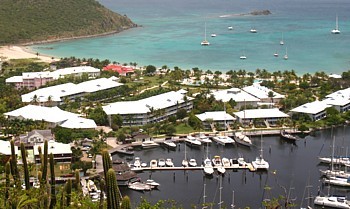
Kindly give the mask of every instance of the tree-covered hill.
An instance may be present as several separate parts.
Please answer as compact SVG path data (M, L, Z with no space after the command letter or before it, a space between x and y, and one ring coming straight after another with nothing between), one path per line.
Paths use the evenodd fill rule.
M125 16L120 15L109 10L95 0L0 0L0 45L11 43L20 43L37 42L51 40L77 37L116 32L135 26L131 20Z

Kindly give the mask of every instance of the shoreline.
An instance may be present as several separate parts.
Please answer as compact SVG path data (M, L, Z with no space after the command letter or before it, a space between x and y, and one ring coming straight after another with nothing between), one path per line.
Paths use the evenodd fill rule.
M99 34L80 36L61 38L44 40L40 41L33 41L24 43L20 43L13 45L6 45L0 46L0 57L2 61L4 61L14 59L38 59L38 61L49 63L60 60L61 59L57 57L44 54L38 54L29 48L29 46L33 45L37 45L50 43L67 41L72 40L91 38L107 36L119 33L124 31L130 29L138 27L143 27L136 24L135 25L119 30L112 31Z

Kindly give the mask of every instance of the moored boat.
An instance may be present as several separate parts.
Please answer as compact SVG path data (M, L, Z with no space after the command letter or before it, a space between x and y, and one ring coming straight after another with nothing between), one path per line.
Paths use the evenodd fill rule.
M283 130L283 131L280 132L280 135L281 139L288 140L292 142L295 142L299 140L299 138L295 136L294 136L291 134Z
M160 158L158 161L158 166L161 167L165 167L166 166L166 162L164 158Z
M157 189L155 188L159 188L157 187L161 185L160 184L156 182L152 179L147 179L145 182L145 184L152 186L150 187Z
M190 165L188 166L194 167L198 166L197 165L196 159L192 158L191 158L188 163Z
M204 168L203 170L206 176L207 175L209 176L213 175L214 171L211 160L208 158L207 157L204 161Z
M163 141L163 144L167 147L171 149L174 149L178 146L171 140L167 140Z
M155 168L158 167L158 163L157 160L154 159L150 161L150 166L151 168Z
M132 149L134 148L130 147L123 147L121 148L116 150L117 153L121 154L130 155L134 155L134 151Z
M152 186L149 185L145 183L139 182L133 182L128 184L128 188L131 189L138 191L148 191L152 190Z
M214 139L213 140L219 144L224 145L224 146L230 144L235 144L235 141L231 138L228 136L216 136L212 138Z
M243 145L249 147L253 144L252 143L249 137L240 132L235 132L234 137L235 142L238 144Z
M185 138L185 142L190 145L193 146L200 146L201 144L201 142L194 137L189 135Z
M334 208L346 209L350 209L350 205L348 200L347 200L345 196L316 196L314 200L314 204L317 205L329 207Z
M158 147L161 146L159 144L153 141L150 140L148 141L141 142L143 143L141 145L143 149L146 149Z
M165 162L166 166L169 167L174 167L174 164L171 158L167 158Z

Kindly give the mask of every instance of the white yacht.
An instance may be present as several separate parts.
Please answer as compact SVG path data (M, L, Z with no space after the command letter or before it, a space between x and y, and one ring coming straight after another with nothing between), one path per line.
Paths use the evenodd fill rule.
M333 163L335 165L349 165L350 163L350 158L348 157L334 157L332 161L332 157L319 157L320 162L323 163L330 163L328 164Z
M348 200L343 196L316 196L314 200L314 204L317 205L329 207L334 208L346 209L350 209L350 205Z
M152 179L147 179L145 183L146 184L152 186L150 187L157 189L155 188L159 188L157 187L161 185L160 184L156 182Z
M166 166L169 167L174 167L174 164L171 158L167 158L165 162Z
M244 55L241 55L240 58L242 60L244 60L248 58Z
M235 144L235 141L231 138L227 136L216 136L212 138L214 139L213 140L219 144L224 145L224 146L228 144Z
M205 134L200 134L197 138L197 140L201 142L202 143L211 143L213 142L209 139L210 138L204 135Z
M141 167L141 162L140 157L135 157L135 159L133 165L136 169L137 168Z
M340 34L340 31L338 25L338 14L336 17L336 25L335 29L334 29L330 32L333 34Z
M185 142L192 146L200 146L201 144L201 142L194 137L189 135L185 138Z
M150 140L148 141L141 142L143 143L141 145L143 149L146 149L158 147L161 146L159 144L153 141Z
M224 157L223 159L222 157L222 164L224 168L227 168L231 166L230 160L229 159Z
M226 170L223 165L222 162L221 157L219 156L214 156L213 160L212 158L213 167L216 168L219 174L224 174Z
M191 158L188 163L189 165L189 166L193 167L197 167L197 164L196 159L192 158Z
M279 55L277 51L274 53L274 57L278 57Z
M166 147L173 149L174 149L178 146L171 140L164 140L163 143Z
M320 170L321 175L326 176L328 178L332 177L332 176L344 178L350 178L350 173L348 172L347 172L340 170Z
M244 134L241 132L235 132L234 137L235 142L238 144L250 147L252 144L252 143L249 137Z
M158 166L161 167L165 167L166 166L166 162L164 158L160 158L158 161Z
M251 28L250 31L250 33L257 33L257 30L255 28Z
M211 160L208 158L207 157L204 161L204 169L203 169L205 174L211 176L209 175L213 175L214 171L214 168L213 168Z
M211 37L216 37L217 36L214 32L213 34L212 32Z
M233 26L229 26L228 29L229 30L233 30Z
M350 187L350 179L346 178L336 177L332 176L334 177L329 177L328 179L324 179L323 182L330 185L339 186L346 187Z

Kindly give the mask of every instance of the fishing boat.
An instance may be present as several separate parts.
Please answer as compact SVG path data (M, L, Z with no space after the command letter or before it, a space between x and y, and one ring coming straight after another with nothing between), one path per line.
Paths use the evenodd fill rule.
M143 143L141 145L143 149L146 149L158 147L161 146L159 144L153 141L150 140L148 141L141 142Z
M260 149L260 153L259 157L258 157L253 161L252 162L252 166L257 170L268 170L269 168L269 163L263 159L263 139L261 134L261 142Z
M299 138L295 136L293 136L293 135L289 133L284 130L280 132L280 135L281 139L287 140L293 142L295 142L299 140Z
M249 147L253 144L252 143L249 137L244 134L241 132L235 132L234 137L235 142L238 144L243 145Z
M338 15L336 15L336 24L335 29L334 29L330 32L333 34L340 34L340 31L338 25Z
M194 137L190 135L189 135L185 138L185 142L190 145L193 146L200 146L201 144L201 142Z
M190 167L197 167L197 164L196 159L192 158L191 158L188 163Z
M161 167L165 167L166 166L166 162L164 158L160 158L158 161L158 166Z
M211 44L207 41L206 34L206 25L205 23L205 28L204 39L201 43L202 46L208 46Z
M171 140L164 140L163 143L165 146L171 149L174 149L178 146Z
M171 158L167 158L165 162L166 166L169 167L174 167L174 164Z
M154 188L155 189L159 188L157 187L161 185L160 184L156 182L152 179L147 179L145 182L145 184L149 185L153 188L152 189Z
M334 208L346 209L350 209L350 205L349 200L347 200L345 196L316 196L314 200L314 204L317 205L329 207Z

